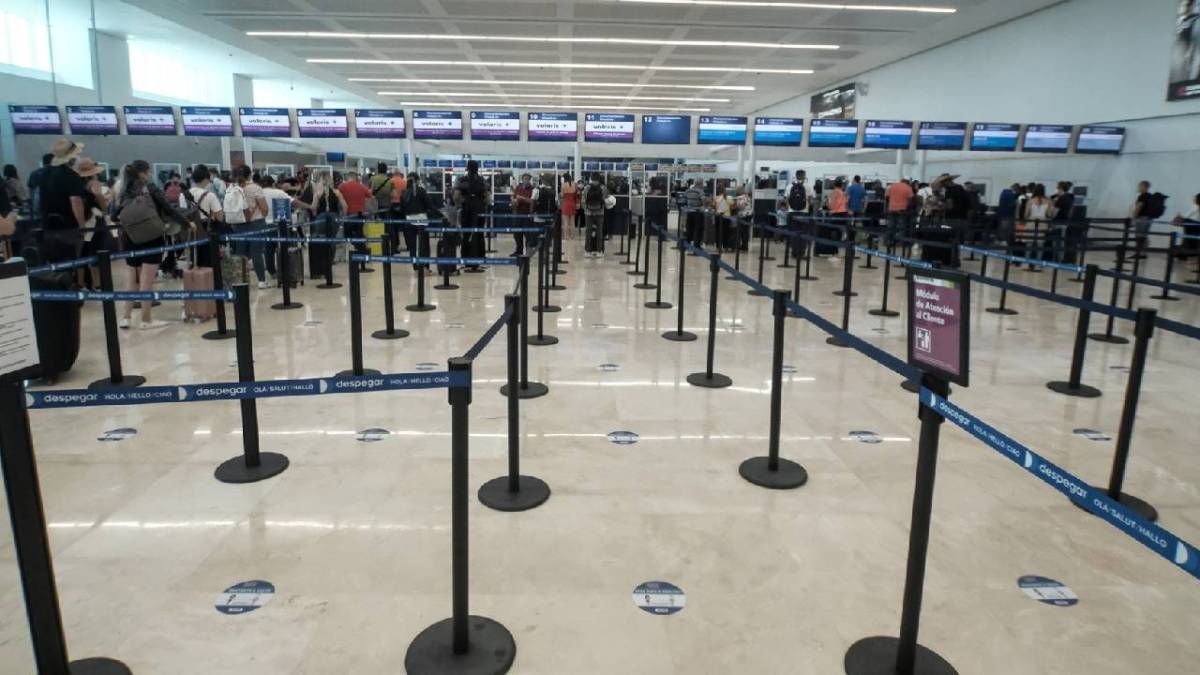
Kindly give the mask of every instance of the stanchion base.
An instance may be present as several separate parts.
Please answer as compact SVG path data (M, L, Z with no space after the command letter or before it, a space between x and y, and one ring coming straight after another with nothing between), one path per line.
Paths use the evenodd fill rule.
M647 283L638 283L633 286L635 289L648 290L653 290L658 288L657 284Z
M732 385L732 380L728 376L718 373L714 373L710 376L704 372L689 374L685 380L690 384L694 386L706 388L725 388Z
M797 463L782 458L778 458L778 469L774 471L769 470L769 457L764 456L751 458L743 462L739 467L739 473L746 480L758 486L773 489L794 489L802 486L808 481L808 475L805 469Z
M1129 340L1123 337L1114 335L1110 335L1103 333L1093 333L1088 335L1089 339L1096 341L1114 344L1128 344Z
M901 383L901 388L911 393L919 393L921 386L919 381L913 380L906 380Z
M438 306L431 304L410 304L405 307L406 311L415 312L427 312L435 310Z
M1175 296L1157 295L1149 296L1152 299L1170 301L1178 301L1181 299Z
M469 267L464 270L464 273L473 274L480 274L486 271L486 267L471 268Z
M790 263L784 263L777 265L777 267L778 268L790 269L796 267L792 264Z
M377 270L373 268L363 267L359 270L360 274L364 274L373 273Z
M756 289L752 289L746 292L748 295L758 297L765 297L767 294L763 292Z
M618 251L611 254L610 255L614 257L626 256L627 252L627 251L622 249Z
M124 375L120 382L114 382L107 378L92 382L88 387L89 390L121 390L134 388L146 383L145 377L137 375Z
M460 288L460 286L450 283L452 284L438 284L432 287L437 290L455 290Z
M470 649L466 654L455 654L453 650L453 619L445 619L425 629L413 641L406 652L404 665L407 675L502 675L509 672L515 659L516 645L510 632L495 620L470 614L467 618Z
M850 297L857 297L858 293L851 290L848 294L844 291L839 290L837 291L833 291L832 294L833 295L841 297L846 297L847 295Z
M69 675L132 675L130 668L120 661L101 657L94 657L69 662L68 667Z
M627 275L632 276L640 276L644 273L642 271L635 269L636 270L631 270L626 272Z
M869 270L874 269L878 269L878 266L867 264L869 265L861 265L860 264L859 269L867 269Z
M536 305L531 308L534 312L554 313L561 312L562 308L559 306L551 304L545 305Z
M407 331L402 329L397 329L389 333L386 329L374 331L370 336L375 339L386 340L392 340L406 338L411 334Z
M537 477L523 475L518 477L518 491L510 490L509 476L503 476L489 481L479 488L478 499L483 505L498 511L509 512L516 512L529 510L537 507L546 502L550 496L550 489L546 483Z
M552 284L545 287L547 290L556 291L562 291L567 289L567 287L561 284Z
M801 280L808 281L812 281L819 280L819 277L810 275L805 275L798 278Z
M364 368L360 374L356 374L352 369L341 371L335 374L335 377L341 378L364 377L370 377L380 375L382 371Z
M545 396L548 392L548 387L544 384L537 382L530 382L524 387L518 385L517 391L519 399L530 399ZM504 396L509 396L509 391L507 383L500 388L500 393Z
M527 343L531 346L549 346L558 344L559 340L557 337L550 335L546 335L538 336L534 335L527 338Z
M1072 387L1069 382L1063 381L1053 381L1046 384L1047 388L1057 393L1070 396L1086 398L1094 398L1102 396L1102 392L1097 388L1082 384L1077 387Z
M681 342L687 342L694 341L698 339L696 334L685 331L669 331L662 334L663 338L670 341Z
M886 317L894 317L899 316L898 312L892 310L878 309L872 309L868 310L868 314L875 316Z
M304 304L295 302L283 303L282 302L271 305L271 309L276 310L290 310L302 308Z
M260 452L260 465L253 467L246 466L244 455L240 455L227 460L217 467L213 475L219 482L234 484L252 483L267 479L282 473L290 465L287 457L281 454L269 452Z
M622 261L618 264L627 266L629 265L633 265L638 264L633 261Z
M651 309L670 309L674 306L668 302L660 302L652 301L644 303L644 307Z
M846 675L895 675L900 642L898 638L880 636L865 638L853 644L846 653L844 665ZM916 650L913 675L958 675L957 670L938 654L918 644Z
M236 338L236 329L228 329L223 333L218 330L209 331L201 335L201 338L207 340L223 340Z
M775 257L771 256L766 256L761 258L762 260L767 261L775 261L776 259Z
M1133 511L1149 522L1157 522L1159 515L1157 509L1144 500L1122 492L1116 501ZM1079 509L1091 512L1082 503L1072 500L1072 503ZM1108 495L1107 489L1094 486L1093 489Z
M314 286L319 289L338 289L343 287L343 285L335 282L336 283L325 283Z
M838 347L843 348L847 348L851 345L835 337L831 336L824 340L827 344Z
M1017 315L1018 311L1007 308L994 307L992 308L986 308L985 311L989 313L1008 316L1013 315Z

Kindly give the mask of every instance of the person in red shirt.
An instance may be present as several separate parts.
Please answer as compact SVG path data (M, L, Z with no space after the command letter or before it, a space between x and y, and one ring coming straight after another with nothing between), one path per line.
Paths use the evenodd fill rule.
M344 225L344 230L347 237L358 238L363 237L364 225L361 220L366 216L366 199L371 196L371 190L361 183L359 174L352 171L337 189L345 203L347 220ZM368 251L366 244L360 242L354 244L355 252L365 255ZM366 270L366 264L361 268Z
M888 186L885 194L888 217L888 227L887 238L889 243L894 242L899 233L907 229L909 210L914 197L913 189L907 180L903 179Z

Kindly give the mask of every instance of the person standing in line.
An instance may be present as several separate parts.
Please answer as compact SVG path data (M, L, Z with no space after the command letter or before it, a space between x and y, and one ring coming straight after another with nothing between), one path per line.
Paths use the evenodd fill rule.
M1057 191L1052 201L1052 205L1049 216L1051 221L1048 236L1052 242L1053 258L1054 262L1065 262L1067 255L1073 260L1077 243L1070 228L1075 199L1072 189L1073 183L1066 181L1059 181L1056 186Z
M262 189L251 181L251 170L248 165L237 166L234 171L232 183L228 185L222 207L227 223L233 226L233 234L244 234L266 227L264 216L268 209ZM250 260L260 289L266 289L270 286L266 278L265 248L263 242L253 241L234 240L232 246L235 254L243 256ZM257 236L266 236L265 232Z
M1164 215L1166 207L1166 197L1158 192L1151 192L1151 185L1149 181L1144 180L1138 183L1136 198L1131 215L1134 222L1136 237L1136 252L1132 259L1145 259L1144 251L1146 247L1151 226L1154 220L1160 218Z
M224 217L221 202L212 189L212 174L204 164L198 164L193 169L191 176L191 185L188 192L199 213L202 224L209 233L223 233ZM195 251L197 266L212 267L219 265L219 261L212 260L208 246L200 246Z
M110 198L104 194L103 185L98 176L104 171L91 158L80 156L73 168L85 182L84 207L85 220L82 234L83 244L81 255L88 256L96 255L99 250L116 251L113 240L109 230L106 215L109 208ZM86 269L85 288L99 289L99 269L93 266Z
M40 186L41 196L41 216L43 224L44 236L40 249L43 262L55 262L78 258L82 245L82 237L79 230L87 220L84 207L86 188L84 180L74 171L73 167L84 146L64 138L56 141L53 146L51 164L42 175Z
M703 246L703 214L701 210L703 207L704 195L694 179L690 179L684 195L685 240L696 246Z
M910 183L906 178L890 184L885 192L885 198L888 220L888 227L886 237L888 245L894 244L901 235L906 235L909 227L909 214L914 197L914 193Z
M370 215L366 211L367 200L371 195L370 189L361 182L358 172L350 172L346 180L337 187L345 207L345 215L348 220L343 227L346 237L355 238L362 238L364 234L364 225L362 221ZM362 242L358 242L353 245L356 252L365 255L368 251L367 245ZM359 263L361 269L365 270L366 263Z
M152 202L158 218L165 223L168 219L186 230L191 226L182 215L167 200L162 190L154 183L150 164L144 160L136 160L123 168L117 199L118 213L130 213L124 209L138 198L148 194ZM126 260L129 269L128 280L128 291L152 292L159 266L163 263L164 253L160 251L131 257ZM140 243L134 242L122 231L121 239L123 251L150 251L167 245L165 235ZM142 301L140 330L158 329L167 326L167 322L152 319L153 302ZM125 302L123 315L118 324L121 329L130 329L134 302Z
M29 201L29 189L19 178L16 166L9 163L3 167L3 173L4 183L3 190L6 191L10 204L15 208L19 208L25 206Z
M1185 235L1189 238L1182 241L1181 248L1186 252L1185 257L1189 258L1189 271L1198 271L1200 267L1200 194L1196 194L1190 209L1186 214L1177 214L1173 221L1177 225L1183 226Z
M459 177L453 192L453 201L460 213L459 226L465 228L479 228L482 224L482 218L490 202L490 188L479 174L479 162L473 159L468 161L466 174ZM481 232L464 233L461 248L461 257L482 258L485 253L484 238ZM467 265L468 269L478 270L480 265Z
M542 173L539 185L533 192L531 196L532 207L531 211L534 216L531 225L543 228L542 233L525 236L531 249L536 248L541 245L541 237L550 235L556 219L554 215L557 207L553 178L550 174Z
M1034 259L1042 259L1044 248L1044 237L1038 237L1036 233L1041 224L1047 222L1053 205L1052 201L1046 196L1044 184L1035 184L1032 191L1032 195L1027 201L1025 207L1025 219L1022 232L1026 233L1031 230L1035 233L1031 248L1026 255Z
M848 196L844 189L844 182L842 178L836 178L833 184L833 189L830 194L828 199L829 207L829 215L844 221L849 214L849 201Z
M7 191L0 190L0 237L5 237L12 236L15 232L17 217L17 213L15 209L8 200L8 196Z
M859 175L854 175L851 183L846 189L846 194L848 202L848 209L851 216L855 219L861 218L865 210L866 200L866 190Z
M407 248L411 256L422 257L430 257L430 244L429 235L425 228L430 214L435 210L416 172L410 172L407 179L405 193L402 200L403 210L403 219L407 221L402 228ZM426 264L414 264L413 269L417 270L423 267L428 268Z
M31 211L34 216L40 218L42 213L41 198L43 183L47 172L51 165L54 158L53 153L46 153L42 157L40 166L32 171L29 176L26 183L29 192L31 204Z
M532 176L528 173L523 173L517 185L513 190L512 207L514 215L525 216L531 214L533 203L532 197L534 190L532 183ZM512 255L514 257L522 255L524 251L524 237L520 234L514 234L516 247ZM511 219L512 224L519 227L524 226L529 222L528 218L521 217Z
M402 168L397 167L389 179L391 186L390 193L391 207L391 211L398 214L402 212L402 202L403 196L407 188L407 180Z
M575 184L571 175L567 174L563 179L561 201L561 211L562 217L561 226L564 232L569 234L572 239L577 237L576 216L579 206L579 190Z
M587 187L583 193L584 197L583 201L585 220L585 257L598 258L603 256L604 246L604 223L605 203L608 197L607 188L602 184L599 173L591 173Z

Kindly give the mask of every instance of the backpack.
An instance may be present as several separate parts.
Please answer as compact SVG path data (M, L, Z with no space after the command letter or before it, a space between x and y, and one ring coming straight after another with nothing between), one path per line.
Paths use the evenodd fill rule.
M1147 218L1154 219L1160 218L1166 213L1166 202L1168 197L1158 192L1150 194L1150 195L1140 215Z
M796 211L804 211L807 207L807 195L805 190L803 184L794 182L791 186L788 197L788 205L791 210Z
M478 176L467 176L462 177L459 188L463 195L465 204L477 212L481 212L486 206L486 197L487 187L483 180Z
M597 211L604 209L603 189L601 185L597 184L592 184L587 187L584 203L587 210Z
M247 205L244 191L241 186L233 185L228 187L223 201L222 208L225 218L225 222L232 225L241 224L246 223L245 212Z
M156 239L163 236L167 233L167 228L158 211L157 206L148 190L144 188L137 195L127 200L122 204L119 216L123 230L128 239L135 244L142 244Z
M534 205L534 212L540 214L549 214L554 212L555 196L552 190L548 187L543 185L539 188L537 201Z

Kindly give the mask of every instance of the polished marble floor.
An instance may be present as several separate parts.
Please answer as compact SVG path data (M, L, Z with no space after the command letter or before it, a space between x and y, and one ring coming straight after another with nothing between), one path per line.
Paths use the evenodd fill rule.
M505 623L518 643L514 674L838 674L846 648L860 637L898 632L917 437L916 398L898 387L897 376L859 354L825 345L823 333L797 320L788 320L781 453L806 465L812 480L798 491L768 492L740 479L738 463L766 451L771 326L770 303L720 276L716 364L735 384L725 391L693 388L683 378L703 368L709 280L704 260L688 259L685 325L702 339L682 344L662 340L677 314L642 307L654 292L637 290L616 257L586 260L571 240L561 313L545 317L558 346L531 348L531 377L549 384L549 397L522 402L523 469L548 481L554 495L541 509L519 514L497 513L470 501L471 610ZM241 451L238 406L229 402L31 412L64 619L72 655L119 657L142 675L399 673L411 638L450 612L449 411L444 390L264 400L259 405L263 449L285 452L293 464L277 478L242 487L215 482L213 467ZM1200 659L1200 583L1062 497L950 424L943 431L921 637L966 675L1193 674ZM1008 299L1021 314L1002 318L981 310L998 302L996 289L977 288L974 296L972 387L954 391L957 403L1081 477L1105 481L1114 444L1074 434L1078 427L1116 435L1131 347L1089 343L1084 381L1105 391L1100 399L1065 398L1045 389L1045 380L1066 378L1076 312L1018 295ZM1200 349L1184 338L1161 333L1152 342L1126 487L1160 507L1163 525L1193 542L1200 540L1200 435L1194 422ZM459 291L429 291L437 312L405 313L414 293L409 271L396 271L398 318L410 339L365 342L366 367L401 373L464 352L500 312L515 271L504 267L458 278ZM253 309L258 378L320 377L350 367L347 294L310 285L296 292L302 311L272 311L277 291L257 292ZM234 344L199 340L206 327L178 324L153 333L121 334L126 370L158 384L235 380ZM469 475L473 486L505 472L504 345L501 337L476 361ZM11 535L5 518L0 531L0 673L34 672ZM903 319L869 316L881 299L881 271L857 270L851 330L896 355L904 352ZM840 320L841 261L818 259L800 301L832 320ZM81 387L105 374L100 313L85 309L83 355L63 387ZM214 609L223 589L256 578L275 584L274 600L252 613L230 616ZM686 609L667 617L642 612L630 598L639 583L662 580L686 592ZM1021 575L1048 576L1069 586L1081 600L1066 609L1035 602L1016 586ZM1137 300L1183 322L1200 323L1200 299L1161 304L1148 289ZM366 331L382 328L380 273L364 278ZM664 299L675 303L676 256L667 257ZM765 268L771 286L791 288L791 269ZM633 431L639 442L618 446L606 438L611 431ZM1049 275L1021 272L1013 279L1045 288ZM97 440L118 427L138 430L124 441ZM357 440L370 427L392 432L375 443ZM892 285L891 305L904 309L900 284Z

